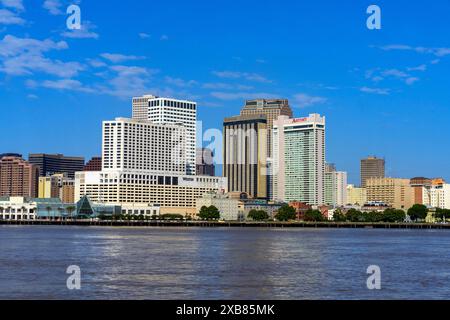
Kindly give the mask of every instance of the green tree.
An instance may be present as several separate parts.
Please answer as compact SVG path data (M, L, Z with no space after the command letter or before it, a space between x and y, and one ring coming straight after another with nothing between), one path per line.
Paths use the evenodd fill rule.
M294 208L288 205L283 205L278 211L275 217L277 220L282 221L295 220L296 218L296 212Z
M321 212L319 210L315 210L309 209L309 210L305 212L304 219L306 221L313 221L317 222L324 221L325 219Z
M382 221L387 222L403 222L406 216L405 212L402 210L395 209L391 208L387 208L383 213L383 217Z
M415 204L410 209L409 208L407 213L411 220L415 221L419 220L423 220L427 217L428 213L428 208L424 205L419 204Z
M253 209L249 211L248 218L249 218L255 221L263 221L269 219L269 216L267 212L263 210L259 210Z
M210 207L203 206L200 210L199 215L198 215L200 219L205 220L216 220L220 219L220 213L217 207L213 206L208 206Z
M344 222L346 221L346 217L345 216L340 209L336 209L333 215L333 221L338 222Z
M346 214L346 218L348 221L355 222L364 222L364 216L362 212L353 208L349 210L348 211Z

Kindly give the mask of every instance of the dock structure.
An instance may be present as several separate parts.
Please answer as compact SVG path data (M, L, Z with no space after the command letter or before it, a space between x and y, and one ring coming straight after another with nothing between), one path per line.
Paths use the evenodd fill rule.
M132 227L203 227L216 228L220 227L225 228L318 228L348 228L359 229L363 228L384 229L446 229L450 230L450 224L426 223L375 223L335 222L277 222L273 221L263 222L256 222L244 221L246 222L230 221L225 222L217 221L187 221L151 220L147 221L133 220L100 221L96 220L74 220L70 221L66 220L61 221L39 220L20 220L16 221L4 220L0 220L0 225L15 225L60 226L77 226Z

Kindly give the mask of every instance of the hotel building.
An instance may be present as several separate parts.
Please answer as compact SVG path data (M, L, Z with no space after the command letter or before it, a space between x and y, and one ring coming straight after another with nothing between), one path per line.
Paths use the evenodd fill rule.
M363 206L367 201L367 192L365 188L354 187L356 186L349 184L347 187L347 197L346 204Z
M286 116L281 116L274 122L273 133L273 194L271 198L278 201L300 201L310 205L321 205L324 203L325 175L325 118L317 114L312 114L304 118L290 119Z
M38 188L39 168L36 166L24 160L20 157L12 156L3 156L0 160L0 196L23 197L36 197L38 193Z
M407 210L414 205L414 191L410 184L410 179L390 178L372 178L374 177L366 179L367 200L370 202L383 202L397 209Z
M160 206L160 214L173 213L194 216L196 212L196 199L201 197L207 191L227 191L226 183L224 178L220 177L189 175L185 174L186 162L185 144L186 138L186 127L180 124L156 123L146 120L118 118L114 121L107 121L103 122L102 171L82 172L77 172L75 180L75 202L86 194L92 202L127 207L132 205L151 209Z
M154 123L161 124L168 123L179 124L183 124L186 129L185 149L186 157L186 163L185 174L192 175L196 175L196 131L197 109L197 104L191 101L157 97L152 95L146 95L139 97L134 97L132 100L132 118L138 120L148 120Z

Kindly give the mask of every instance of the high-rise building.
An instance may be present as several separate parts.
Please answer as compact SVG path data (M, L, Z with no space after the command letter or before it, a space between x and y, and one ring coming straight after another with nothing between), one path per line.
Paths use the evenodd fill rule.
M0 196L21 197L37 197L38 188L39 168L36 166L24 160L20 157L10 156L5 156L0 159Z
M347 187L347 199L346 204L353 205L358 205L363 206L367 201L367 192L365 188L355 187L354 185L350 184Z
M133 119L142 120L149 120L155 123L164 123L183 124L186 128L186 146L185 150L186 156L186 174L191 175L196 175L196 131L197 109L197 103L190 101L158 97L150 95L145 95L141 97L136 97L132 99L133 109Z
M102 157L92 157L86 164L83 169L82 171L101 171L102 169Z
M422 204L430 207L437 208L446 209L450 209L450 184L444 184L437 184L428 186L423 188L423 199Z
M273 171L271 172L273 180L273 192L272 199L282 201L300 201L312 205L321 205L324 203L325 151L325 117L322 117L318 114L312 114L304 118L290 119L286 116L281 116L274 121L273 134Z
M186 140L186 129L183 125L179 125L167 123L159 124L146 120L142 120L122 118L116 118L116 121L103 121L103 151L102 158L104 171L111 170L126 170L162 172L169 174L185 174L186 164L185 142Z
M378 158L374 156L372 156L361 160L360 169L361 187L365 187L367 179L372 178L384 178L385 176L385 160L383 159Z
M2 153L4 154L0 154L0 159L4 157L15 157L22 158L22 154L14 153Z
M337 206L343 206L347 204L347 173L342 171L337 171L335 165L327 163L325 167L325 189L324 196L325 198L324 203L328 205Z
M196 213L196 199L201 197L205 192L214 191L221 191L226 192L226 180L221 177L215 177L192 175L186 175L186 155L185 151L186 129L185 125L165 122L157 123L147 120L118 118L114 121L103 121L102 171L77 172L75 179L75 201L79 200L84 196L88 196L92 202L110 205L118 205L128 208L141 208L138 212L152 210L158 207L160 214L173 213L194 217Z
M80 171L83 169L85 161L83 157L75 157L65 156L61 154L29 154L29 162L38 166L39 168L39 176L49 176L58 173L65 173L70 178L74 179L75 172Z
M371 177L366 180L367 200L371 202L377 201L386 203L397 209L408 210L414 203L414 191L410 184L410 179L390 178L377 178Z
M197 148L196 151L196 171L197 175L199 175L214 176L215 174L214 155L212 150L208 148Z
M265 115L256 114L256 115L237 116L224 119L223 166L223 174L227 179L228 188L230 192L245 192L251 197L264 199L268 197L267 162L267 120Z

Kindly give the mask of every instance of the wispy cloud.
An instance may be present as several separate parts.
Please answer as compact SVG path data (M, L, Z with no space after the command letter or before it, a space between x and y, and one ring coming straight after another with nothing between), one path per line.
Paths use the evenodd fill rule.
M100 55L103 58L110 61L110 62L117 63L126 62L124 61L142 60L146 58L142 56L129 55L126 55L113 53L104 53Z
M161 36L160 39L161 41L165 41L169 40L169 39L168 35L165 35L165 34Z
M10 35L6 35L0 42L0 71L10 75L30 75L39 72L65 78L69 78L78 74L78 72L84 69L84 66L78 62L66 62L46 57L45 53L55 50L63 50L68 48L67 43L63 41L57 42L50 40L40 40L29 38L20 38Z
M5 7L14 9L20 11L24 11L25 9L22 0L0 0L0 3Z
M427 70L427 66L426 64L422 64L421 65L414 67L410 67L406 69L409 71L425 71Z
M250 99L269 98L275 98L278 96L270 93L263 93L241 92L212 92L211 95L212 96L220 100L245 100Z
M142 32L138 34L141 39L147 39L151 37L151 35L143 32Z
M198 82L194 80L186 80L179 78L175 78L168 76L165 77L165 82L171 85L173 85L179 87L191 87L198 84Z
M327 102L328 100L327 98L318 96L313 96L303 93L299 93L294 95L292 101L294 106L301 108L309 107L310 106L323 104Z
M390 90L385 88L377 88L363 87L359 89L361 90L359 91L366 93L376 94L381 95L388 95L390 94Z
M241 72L235 71L213 71L212 73L216 76L220 78L233 79L244 79L250 81L265 83L271 83L272 81L261 75L256 73Z
M83 21L81 25L81 29L67 30L61 33L61 36L69 38L80 39L97 39L99 38L99 34L91 30L95 30L97 27L89 21Z
M62 8L62 4L60 0L45 0L43 4L43 8L47 10L52 15L60 15L64 14L64 13L61 8Z
M80 81L72 79L60 79L58 80L46 80L42 82L30 81L26 82L28 86L34 88L40 87L64 91L75 91L89 93L94 93L95 91L94 89L84 86Z
M22 18L16 13L6 9L0 9L0 24L7 25L24 25L26 21Z
M431 54L439 57L443 57L449 55L450 55L450 48L446 47L431 47L413 46L401 44L393 44L391 45L379 46L380 49L387 51L399 50L406 51L412 51L423 54Z

